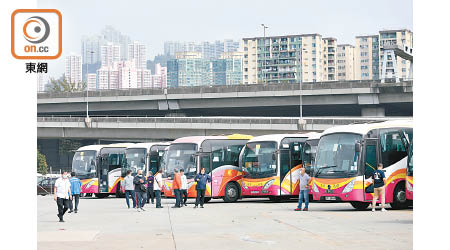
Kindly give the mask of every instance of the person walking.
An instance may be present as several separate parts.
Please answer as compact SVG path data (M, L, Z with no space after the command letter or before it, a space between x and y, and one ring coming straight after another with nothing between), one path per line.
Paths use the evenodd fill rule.
M197 193L196 200L194 208L198 208L198 204L200 203L200 207L203 208L204 202L205 193L206 187L207 182L211 182L211 176L206 174L205 173L205 168L201 168L201 169L200 173L193 179L197 182L196 189Z
M374 191L372 205L372 212L375 212L376 201L377 201L379 197L381 201L381 207L382 207L381 211L383 212L387 211L385 208L385 190L386 180L385 173L381 170L383 169L383 165L384 164L380 163L377 165L377 169L372 175L372 176L374 187Z
M180 190L181 186L181 177L179 172L178 169L175 169L174 171L173 188L175 196L176 202L174 206L171 208L180 208L181 206L181 194Z
M182 169L180 170L181 180L181 188L180 193L181 193L180 197L180 201L182 197L183 198L183 202L182 200L181 205L187 206L186 202L188 197L187 186L187 179L185 175L184 174L184 169Z
M146 203L150 203L150 199L151 199L151 203L154 204L154 188L153 190L154 182L154 177L152 171L149 171L147 175L147 180L148 184L147 189L147 199Z
M153 188L155 192L156 204L156 208L163 208L163 206L161 206L161 197L162 181L162 177L163 169L160 169L156 174L154 177L154 186Z
M76 178L76 174L75 172L71 172L71 176L70 180L71 190L72 200L70 200L69 205L70 210L69 211L68 213L72 213L73 212L77 213L78 209L79 200L80 196L82 183L81 182L79 178ZM75 209L73 209L73 199L75 202Z
M57 203L58 211L57 217L59 218L59 222L64 222L63 217L66 211L68 210L69 206L69 199L72 200L72 198L70 186L70 182L68 178L68 174L65 170L60 177L55 181L54 192L54 199Z
M144 201L143 200L144 196L144 192L146 192L145 182L145 178L142 173L142 171L143 170L139 169L136 176L134 177L133 182L135 186L135 187L136 207L138 212L141 210L144 211L143 205Z
M294 210L297 211L302 211L302 208L303 198L305 201L305 207L303 211L308 211L309 199L309 186L312 180L311 179L309 175L305 173L305 169L303 166L301 169L300 167L299 186L299 198L298 207Z
M130 208L129 199L129 197L130 195L133 202L133 208L136 208L135 189L135 187L133 181L134 179L132 175L131 176L132 171L128 169L126 177L124 179L124 184L125 196L128 209Z

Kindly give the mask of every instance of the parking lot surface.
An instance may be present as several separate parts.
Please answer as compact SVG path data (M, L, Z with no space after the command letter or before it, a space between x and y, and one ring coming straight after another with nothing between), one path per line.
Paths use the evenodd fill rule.
M113 198L81 198L78 213L65 214L63 223L58 222L56 203L51 195L38 196L37 231L38 249L44 250L77 249L180 249L295 249L412 249L413 235L413 210L390 210L386 212L356 211L348 203L310 203L310 211L294 212L297 204L295 200L278 203L271 202L266 199L246 199L233 203L225 203L221 200L213 200L205 204L205 208L193 209L193 199L188 200L188 206L181 208L171 208L175 201L171 199L162 199L163 209L156 209L151 203L145 206L146 211L140 212L126 207L125 199Z

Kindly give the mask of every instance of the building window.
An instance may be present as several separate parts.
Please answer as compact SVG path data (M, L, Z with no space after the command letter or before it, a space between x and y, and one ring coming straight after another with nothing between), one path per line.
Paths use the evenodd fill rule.
M316 47L316 43L312 43L312 47Z

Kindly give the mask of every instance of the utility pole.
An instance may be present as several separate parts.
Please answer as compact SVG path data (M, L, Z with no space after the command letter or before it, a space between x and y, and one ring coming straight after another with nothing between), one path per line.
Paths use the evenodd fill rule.
M91 123L91 121L89 117L89 100L88 102L89 94L89 74L88 67L89 63L87 61L86 66L86 114L85 123L88 128L90 127ZM93 53L96 53L93 51L87 51L88 54L89 52L91 56L91 60L92 62L92 57Z

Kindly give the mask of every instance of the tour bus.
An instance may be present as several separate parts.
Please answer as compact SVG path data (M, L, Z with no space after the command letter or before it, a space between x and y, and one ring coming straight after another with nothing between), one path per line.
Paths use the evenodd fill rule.
M406 181L405 180L406 186L406 198L409 200L413 200L413 144L412 141L408 150L408 160L407 164Z
M75 152L72 163L72 171L76 173L76 176L82 181L81 194L93 194L98 193L98 159L100 151L105 145L90 145L81 147Z
M243 172L242 185L242 196L247 197L267 197L274 201L299 195L299 181L300 169L302 166L302 153L306 153L302 149L306 141L314 133L306 133L304 134L275 134L259 136L255 137L247 142L240 155L240 167Z
M378 163L382 163L387 181L385 192L386 203L390 203L392 207L396 209L406 207L405 180L409 142L412 138L413 132L412 120L398 120L374 123L358 124L339 126L327 129L322 133L317 150L313 182L313 200L341 202L350 202L353 207L361 211L368 207L373 197L373 182L371 176L377 167Z
M127 148L125 152L125 160L123 161L122 172L122 177L125 177L127 171L130 170L132 171L132 175L135 176L138 170L143 170L144 176L151 170L154 176L159 170L161 159L164 153L165 148L171 144L168 142L153 142L151 143L137 143Z
M238 167L239 154L246 142L253 137L249 135L234 134L227 136L200 136L182 137L172 142L160 165L165 170L163 175L164 179L164 195L167 197L174 197L172 185L174 173L174 169L184 169L184 173L188 180L188 197L196 197L196 183L193 179L199 173L201 168L205 168L205 173L211 176L212 182L207 184L207 188L205 192L205 202L213 198L223 198L225 202L235 202L240 196L240 187L239 182L241 178L241 172Z

